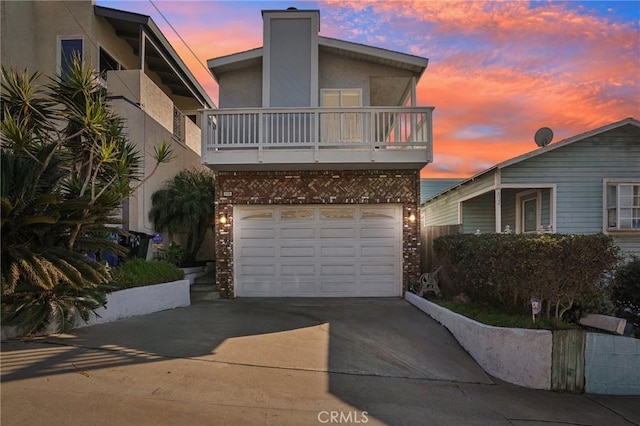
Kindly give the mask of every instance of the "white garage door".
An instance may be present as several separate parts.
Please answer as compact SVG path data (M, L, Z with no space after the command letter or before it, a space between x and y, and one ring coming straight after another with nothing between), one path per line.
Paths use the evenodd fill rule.
M337 205L312 206L308 205L286 206L242 206L234 208L234 232L235 290L238 297L392 297L401 295L401 250L402 210L401 205L382 205L353 206Z

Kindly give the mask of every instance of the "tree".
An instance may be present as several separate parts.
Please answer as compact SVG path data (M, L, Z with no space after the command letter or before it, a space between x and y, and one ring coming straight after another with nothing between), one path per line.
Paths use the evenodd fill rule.
M123 248L105 238L120 220L118 214L122 201L134 190L133 183L141 182L139 154L124 133L122 119L112 111L106 100L106 92L99 84L94 72L83 68L76 57L69 73L49 79L50 83L42 88L36 84L40 74L2 69L2 119L0 124L1 174L1 258L2 310L3 322L19 326L26 333L42 331L50 323L56 323L60 331L73 327L77 317L87 320L91 312L106 302L105 294L110 277L108 270L101 264L90 260L87 254L108 251L123 254ZM156 150L156 162L161 163L171 160L171 150L164 142Z
M154 224L157 230L167 230L170 235L180 232L186 232L188 237L186 246L184 264L189 265L194 263L199 249L202 244L206 232L211 223L214 213L214 174L206 169L197 170L193 168L182 171L152 195L152 207L149 213L149 218Z

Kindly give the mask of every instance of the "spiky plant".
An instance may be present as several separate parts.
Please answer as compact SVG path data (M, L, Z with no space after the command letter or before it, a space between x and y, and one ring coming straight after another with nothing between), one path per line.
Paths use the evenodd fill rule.
M102 265L89 259L86 254L105 252L124 254L124 249L104 236L115 231L112 225L118 221L117 214L122 201L132 192L132 183L140 180L140 157L124 133L122 121L110 108L106 100L106 93L99 85L94 73L84 68L76 57L69 73L52 79L50 84L43 89L36 85L39 75L2 69L2 119L0 123L1 159L1 248L2 319L5 324L16 325L25 333L40 332L53 322L61 332L73 326L77 318L87 319L96 308L105 304L105 291L110 278L108 270Z

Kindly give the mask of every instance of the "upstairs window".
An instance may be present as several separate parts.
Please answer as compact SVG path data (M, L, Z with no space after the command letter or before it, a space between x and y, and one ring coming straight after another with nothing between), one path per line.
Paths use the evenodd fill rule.
M606 229L609 231L622 231L627 230L640 231L640 183L622 182L607 182L605 186L606 220Z
M100 46L99 53L99 66L101 83L106 87L107 75L107 71L115 70L119 70L123 69L122 65L115 59L105 50Z
M120 70L120 64L107 52L102 48L100 48L99 53L99 62L100 70L101 74L106 72L110 70Z
M83 59L83 39L79 38L66 38L64 39L60 39L60 53L59 62L61 75L64 76L70 74L74 56L77 56L81 63Z
M332 112L322 114L322 127L321 129L323 142L361 142L363 138L363 125L361 113L355 112ZM360 89L323 89L321 92L321 97L322 107L329 108L362 107L362 94Z

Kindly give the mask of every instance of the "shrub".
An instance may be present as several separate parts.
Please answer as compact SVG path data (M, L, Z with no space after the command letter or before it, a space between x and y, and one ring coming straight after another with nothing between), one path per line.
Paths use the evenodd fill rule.
M577 304L599 299L605 289L602 278L616 266L618 250L610 237L603 235L572 235L550 234L533 235L491 234L476 235L463 234L440 237L434 241L434 250L441 263L452 270L448 275L456 280L457 284L451 288L453 293L465 292L475 301L499 306L514 312L527 312L530 308L530 298L536 296L543 302L543 315L561 319L565 313Z
M150 285L179 280L184 278L184 272L173 264L158 260L147 261L143 259L135 258L137 259L131 259L122 264L111 271L115 289L122 289L134 287Z
M185 251L181 245L171 242L167 249L158 249L158 252L156 254L155 259L158 260L173 264L178 267L184 266L186 255Z
M640 258L634 258L629 262L621 266L616 272L615 277L614 298L616 305L617 315L622 318L626 319L634 325L636 329L636 336L640 331Z

